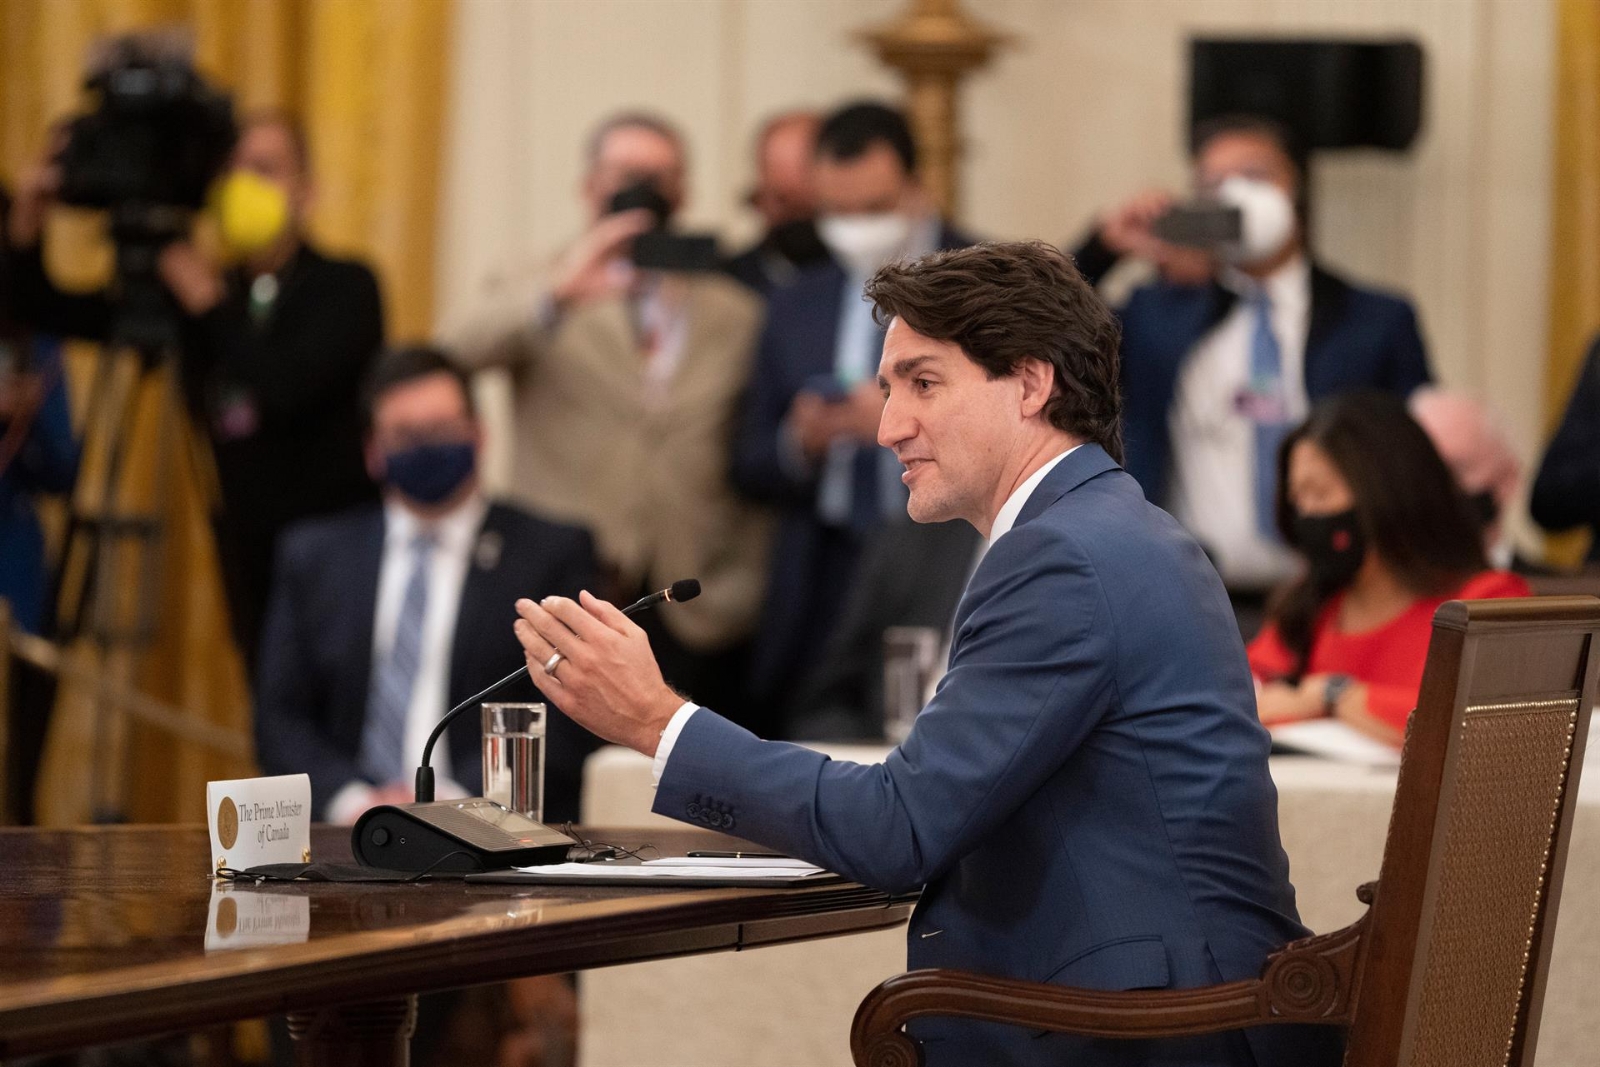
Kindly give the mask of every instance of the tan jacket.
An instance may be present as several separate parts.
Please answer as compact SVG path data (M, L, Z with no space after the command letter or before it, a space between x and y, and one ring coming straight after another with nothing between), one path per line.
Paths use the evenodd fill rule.
M586 525L593 531L601 558L619 571L624 581L656 589L683 578L698 578L704 587L699 600L663 612L661 621L684 644L707 651L747 637L754 629L765 591L771 520L767 511L736 496L728 476L741 396L747 384L762 316L760 301L731 279L711 274L673 278L689 320L679 362L664 386L652 398L645 377L645 359L622 298L607 298L574 307L549 327L541 319L548 291L542 270L494 275L463 314L440 331L459 359L469 367L509 366L514 374L514 467L509 493L546 515Z

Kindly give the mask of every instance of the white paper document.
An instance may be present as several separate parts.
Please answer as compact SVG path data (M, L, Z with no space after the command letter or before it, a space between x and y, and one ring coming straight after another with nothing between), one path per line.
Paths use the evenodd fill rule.
M1328 718L1320 718L1271 727L1271 737L1276 744L1309 754L1350 763L1386 767L1399 766L1400 750L1363 734L1343 722Z
M750 857L738 859L702 859L687 857L670 857L663 859L633 863L600 861L562 863L516 868L519 872L561 878L616 878L646 880L711 879L736 884L742 881L808 877L822 872L822 868L793 859L766 857Z

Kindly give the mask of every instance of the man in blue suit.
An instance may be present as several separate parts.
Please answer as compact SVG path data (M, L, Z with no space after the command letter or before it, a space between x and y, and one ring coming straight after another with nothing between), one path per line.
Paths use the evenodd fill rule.
M805 667L819 657L826 636L841 607L867 532L885 516L903 513L905 496L893 455L875 443L880 398L873 378L884 332L861 295L866 278L891 260L971 243L938 219L917 179L917 151L908 122L900 112L877 103L855 103L827 116L816 137L814 181L820 215L817 229L833 257L772 292L734 456L734 482L741 491L782 511L773 551L766 607L756 640L750 684L757 700L780 716Z
M597 581L593 544L588 532L484 499L474 468L481 437L464 375L438 350L412 347L383 356L366 387L370 424L367 464L384 489L385 502L292 526L282 539L257 674L255 723L259 761L265 774L309 773L315 818L347 824L371 804L408 801L423 742L445 710L517 668L519 649L502 631L505 602L530 590L571 595ZM547 723L545 815L553 823L576 818L582 759L596 744L591 736L558 714ZM443 795L474 795L482 792L480 722L475 714L459 717L433 753ZM533 702L542 699L529 683L501 699Z
M734 833L888 890L924 889L908 932L911 967L948 967L1105 990L1188 987L1257 976L1267 953L1302 934L1278 832L1266 733L1255 716L1252 682L1225 592L1198 545L1119 468L1118 323L1065 257L1042 243L980 245L885 268L866 287L888 329L878 375L884 401L878 438L904 465L911 518L924 523L962 517L991 541L958 607L948 672L904 743L879 766L844 764L798 746L760 740L708 709L685 703L661 682L642 631L595 597L519 602L516 629L537 684L565 712L598 734L654 756L659 777L654 811ZM1032 1064L1297 1067L1338 1062L1339 1033L1313 1028L1122 1044L933 1018L911 1024L931 1064Z
M1111 214L1096 240L1077 253L1081 267L1103 273L1111 250L1150 259L1163 269L1164 279L1134 291L1121 314L1127 470L1140 482L1148 498L1170 511L1204 545L1231 590L1261 593L1292 573L1297 562L1273 529L1276 449L1283 436L1321 398L1356 389L1379 388L1404 397L1430 377L1415 312L1403 298L1350 284L1317 264L1307 249L1306 159L1287 129L1268 120L1239 116L1211 120L1194 134L1195 191L1240 208L1243 238L1209 256L1161 242L1150 226L1170 205L1170 198L1145 193Z

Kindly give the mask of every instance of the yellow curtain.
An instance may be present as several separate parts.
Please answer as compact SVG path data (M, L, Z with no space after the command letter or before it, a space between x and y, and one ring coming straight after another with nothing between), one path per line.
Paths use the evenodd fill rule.
M1547 429L1553 432L1563 412L1590 339L1600 330L1600 4L1593 0L1560 0L1558 18L1555 147L1550 277L1549 340L1545 392ZM1583 558L1588 539L1583 533L1549 538L1546 554L1555 561L1574 566Z
M11 185L40 150L50 120L79 108L84 49L98 36L154 27L183 26L192 36L198 66L210 79L233 93L237 111L284 108L305 123L317 185L311 232L325 249L369 261L382 282L389 333L395 339L422 339L430 331L435 212L452 0L2 0L0 9L0 175ZM156 560L115 573L116 595L126 602L148 594L158 623L152 643L141 652L102 662L83 641L71 649L50 737L39 798L41 817L56 826L89 819L103 790L122 794L122 813L135 821L202 820L205 780L250 774L248 697L237 652L230 644L208 512L208 456L173 412L169 385L158 372L139 377L131 365L118 368L136 411L125 474L115 492L120 509L161 516L166 533ZM175 705L202 723L231 732L237 743L219 746L139 723L96 718L95 687L84 678L108 678ZM110 261L95 219L63 210L47 224L47 263L62 283L83 285L104 276ZM103 459L104 415L84 411L83 398L98 354L80 347L70 357L76 414L86 434L85 483ZM108 782L94 780L92 752L98 738L126 756ZM105 503L79 496L77 510L93 512ZM153 592L139 582L146 571L159 577ZM158 455L168 457L165 472L155 471Z

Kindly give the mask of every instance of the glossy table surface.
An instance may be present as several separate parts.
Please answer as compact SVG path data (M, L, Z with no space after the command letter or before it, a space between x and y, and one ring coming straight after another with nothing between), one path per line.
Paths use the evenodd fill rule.
M412 884L239 884L214 880L208 872L208 839L203 827L133 826L49 831L0 829L0 1057L81 1046L247 1018L587 967L829 936L902 923L914 902L845 882L800 888L477 885L454 880ZM589 839L630 846L651 843L665 856L693 848L728 848L734 840L697 829L584 830ZM321 862L351 862L347 829L315 827L312 856Z

